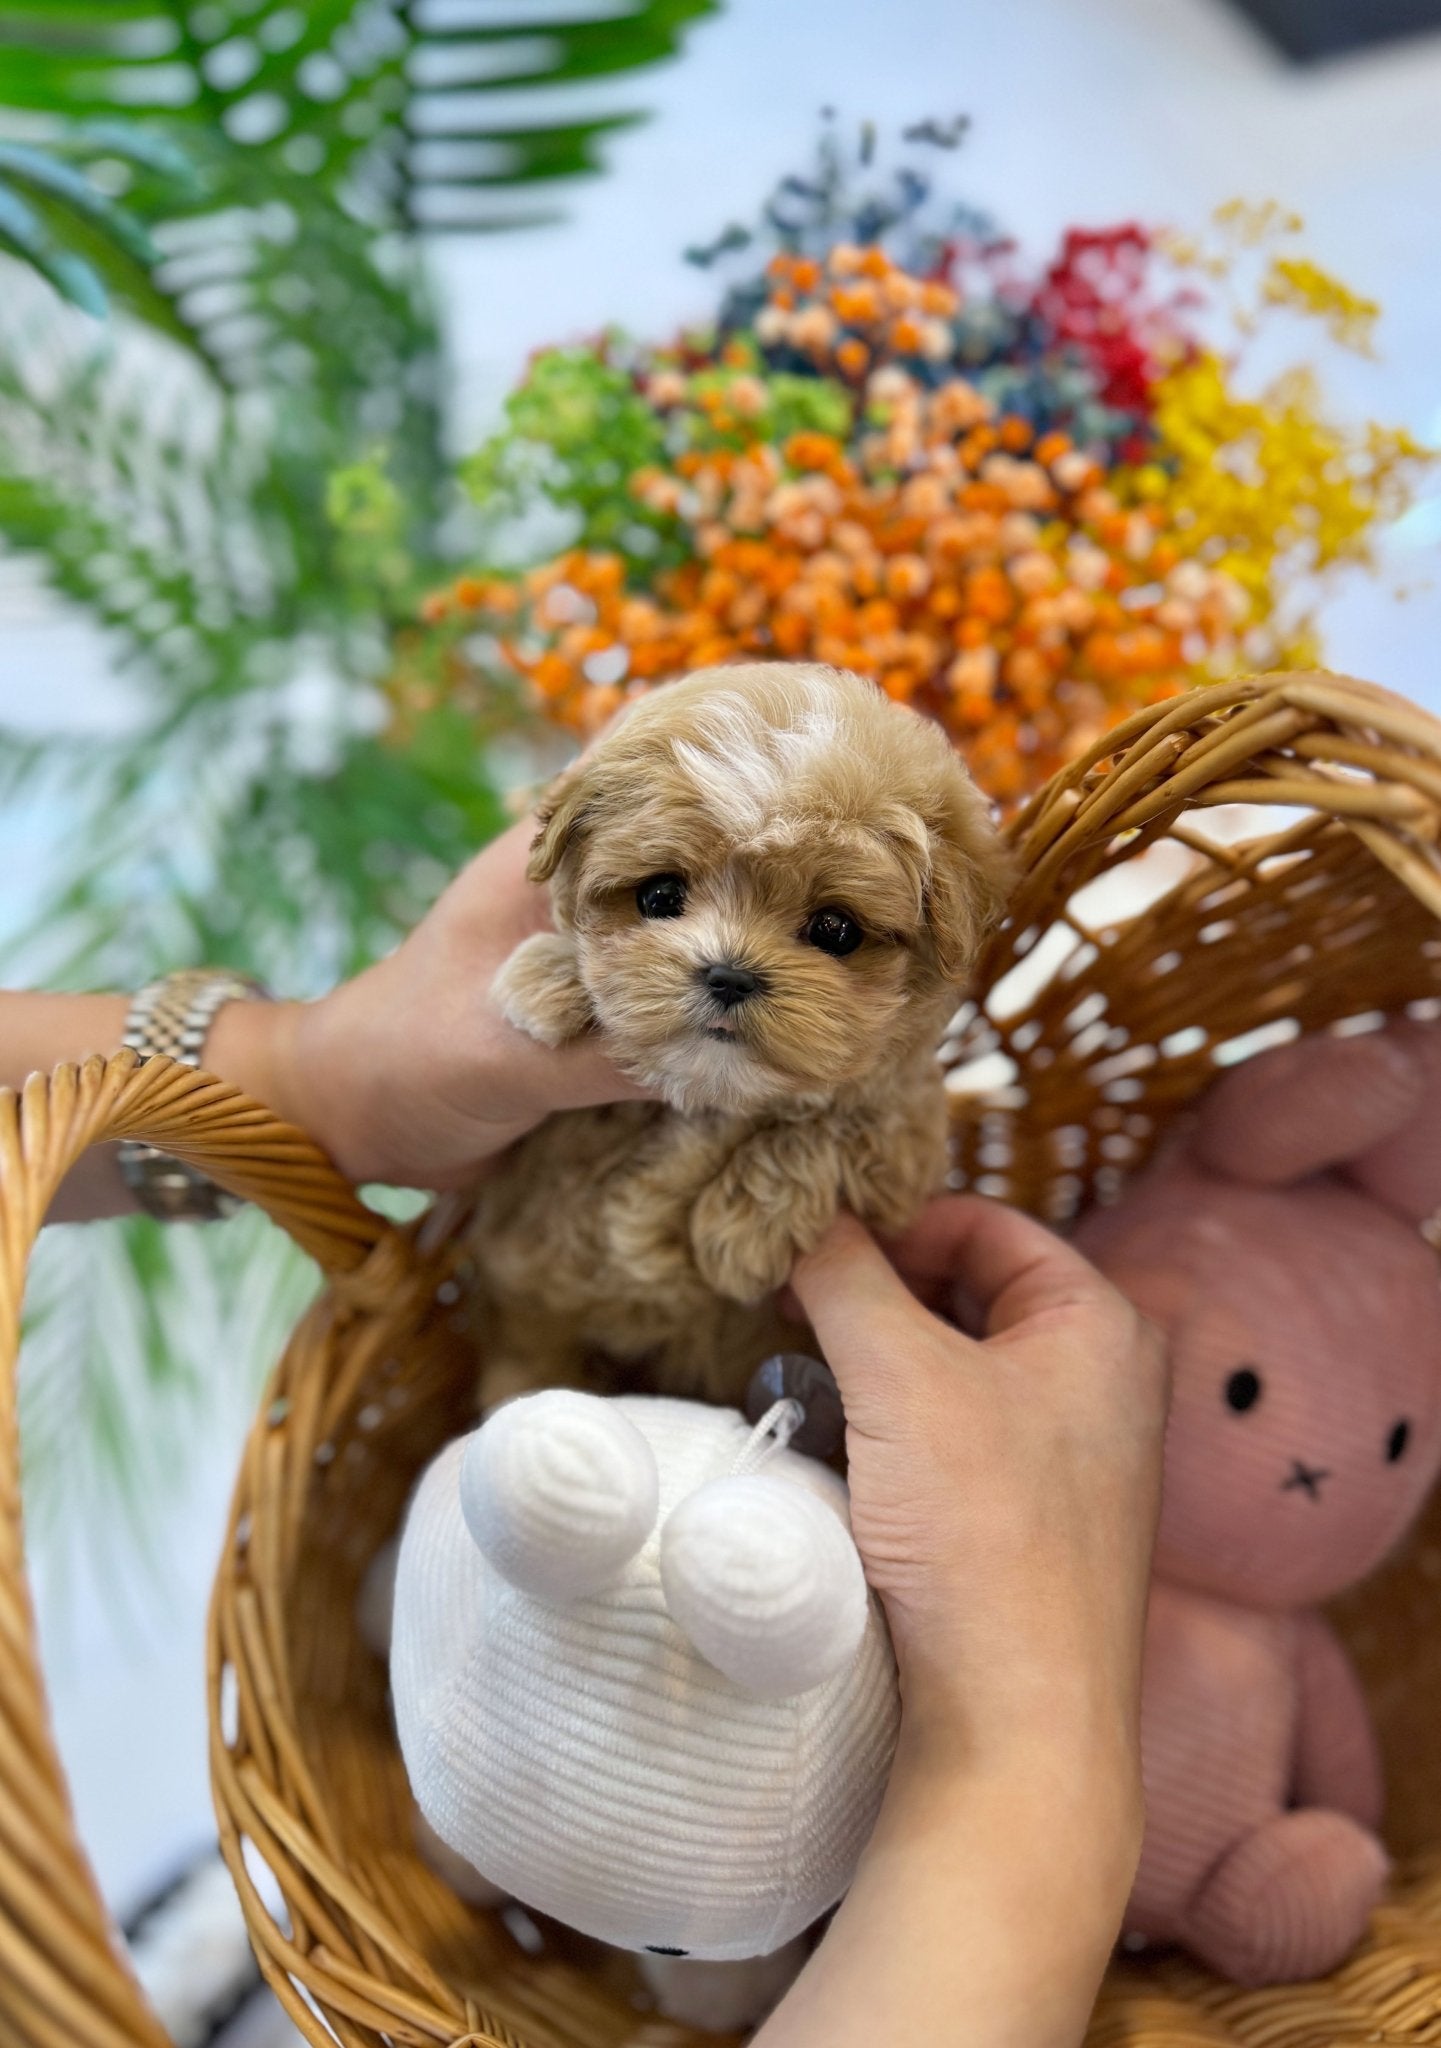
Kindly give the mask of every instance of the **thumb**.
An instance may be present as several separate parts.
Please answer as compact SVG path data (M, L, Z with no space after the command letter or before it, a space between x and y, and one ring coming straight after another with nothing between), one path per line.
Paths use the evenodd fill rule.
M902 1374L921 1328L934 1320L914 1297L868 1231L853 1216L841 1214L814 1249L801 1257L792 1271L791 1287L816 1335L841 1392L843 1404L852 1416L867 1397L885 1393L894 1375Z
M613 1061L599 1036L591 1034L545 1053L555 1107L563 1109L591 1107L613 1103L656 1099L656 1091L627 1076Z

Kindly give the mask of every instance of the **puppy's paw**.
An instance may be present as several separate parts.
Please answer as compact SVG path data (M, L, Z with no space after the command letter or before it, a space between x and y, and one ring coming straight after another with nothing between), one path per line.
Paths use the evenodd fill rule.
M539 933L522 942L502 964L491 989L507 1021L540 1043L554 1048L583 1035L594 1021L589 999L580 979L574 941L559 933Z
M696 1267L707 1286L724 1298L747 1304L758 1302L785 1283L797 1252L790 1234L780 1219L740 1214L711 1198L710 1190L697 1201L692 1220L692 1244Z
M757 1132L743 1143L692 1206L689 1237L698 1272L712 1291L742 1303L755 1303L785 1284L797 1256L815 1246L837 1211L839 1173L834 1145L826 1129L795 1125Z
M889 1124L873 1135L876 1141L862 1141L842 1151L842 1190L845 1206L870 1228L886 1235L898 1235L913 1223L928 1200L944 1190L948 1158L945 1127L939 1123L932 1130L919 1118L910 1122Z

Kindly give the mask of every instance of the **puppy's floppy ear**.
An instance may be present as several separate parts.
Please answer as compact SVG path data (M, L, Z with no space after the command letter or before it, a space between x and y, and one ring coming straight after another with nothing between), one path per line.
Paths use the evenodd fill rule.
M1002 842L979 792L968 781L949 795L943 814L931 822L931 865L924 891L925 914L940 971L946 980L960 985L968 981L984 938L1001 920L1016 874L1013 858Z
M561 867L583 828L586 815L598 796L595 759L583 757L559 775L546 790L537 809L537 832L530 850L526 876L534 883L548 883Z

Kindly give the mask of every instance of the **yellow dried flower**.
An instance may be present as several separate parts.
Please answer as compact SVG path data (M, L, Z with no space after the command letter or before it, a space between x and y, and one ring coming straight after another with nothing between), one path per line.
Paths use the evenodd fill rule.
M1334 341L1361 354L1374 355L1372 335L1381 311L1378 301L1362 297L1315 263L1305 259L1272 257L1261 286L1262 299L1268 304L1285 306L1322 320Z
M1325 419L1314 375L1300 370L1275 381L1256 398L1243 397L1230 387L1221 359L1207 352L1165 375L1156 386L1155 429L1173 464L1167 509L1183 551L1234 579L1251 596L1256 620L1269 617L1279 591L1345 562L1369 563L1374 528L1398 516L1408 503L1419 468L1434 459L1408 432L1371 423L1355 432ZM1310 626L1302 620L1286 629L1309 640ZM1273 572L1283 559L1287 573L1279 579Z

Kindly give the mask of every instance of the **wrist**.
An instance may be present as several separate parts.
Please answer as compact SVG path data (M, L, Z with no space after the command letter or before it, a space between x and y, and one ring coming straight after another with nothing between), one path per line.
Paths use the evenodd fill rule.
M931 1925L930 1953L967 1931L968 1960L957 1959L960 1981L977 1984L990 1972L1026 1988L1025 2001L1009 2015L1023 2020L1015 2034L1005 2027L997 2038L1029 2044L1080 2041L1082 2026L1072 2027L1066 2015L1084 2021L1122 1928L1140 1856L1140 1805L1107 1781L1091 1779L1086 1761L1075 1758L1062 1773L1033 1758L1030 1768L953 1780L949 1786L894 1780L842 1911L865 1918L881 1910L903 1922Z
M901 1737L877 1825L862 1861L912 1853L917 1842L939 1831L989 1843L988 1854L1000 1865L1012 1858L1038 1892L1087 1903L1076 1933L1083 1944L1094 1937L1108 1947L1133 1884L1145 1824L1137 1745L1122 1733L1102 1741L1028 1729L1007 1745L975 1742L956 1729L942 1742L937 1729L908 1733L903 1712ZM1037 1871L1036 1843L1046 1842L1045 1872Z
M326 996L307 1002L230 1003L218 1014L205 1050L204 1065L309 1135L345 1177L356 1183L385 1178L384 1165L366 1134L362 1098L373 1077L373 1062L357 1058L351 1049L354 1035L348 1024L347 999L355 984L343 984Z
M206 1070L229 1082L286 1121L310 1129L301 1101L295 1050L300 1017L305 1006L295 1001L229 1001L217 1014L208 1033L200 1062Z
M963 1636L919 1650L906 1638L898 1647L903 1708L899 1754L920 1773L943 1773L959 1760L966 1771L1006 1776L1039 1759L1056 1772L1083 1767L1087 1783L1139 1799L1139 1672L1133 1654L1102 1656L1095 1646L1094 1632L1072 1628L1038 1637L1018 1624L990 1638L984 1651Z
M757 2048L793 2048L823 2040L840 2048L874 2037L867 2009L884 2002L894 2018L892 2034L905 2040L959 2039L957 2014L964 2014L963 2036L1001 2048L1077 2048L1122 1922L1139 1848L1139 1810L1130 1791L1083 1754L1027 1755L1020 1745L1003 1765L993 1756L986 1765L908 1745L903 1738L876 1826L833 1924L782 2005L757 2037Z

